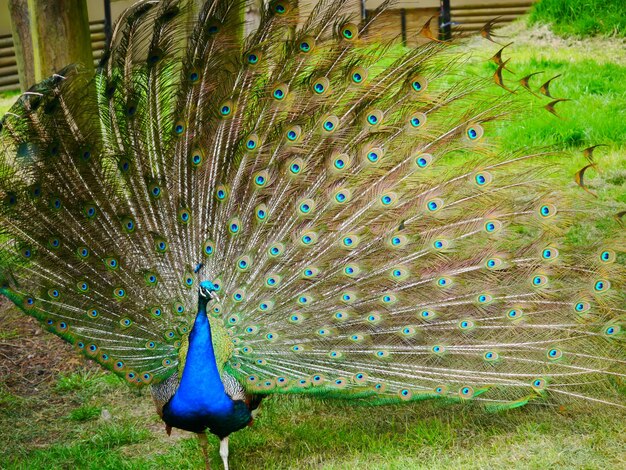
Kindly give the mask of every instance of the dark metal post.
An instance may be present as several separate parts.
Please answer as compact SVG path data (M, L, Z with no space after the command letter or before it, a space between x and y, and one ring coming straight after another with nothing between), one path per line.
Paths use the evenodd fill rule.
M362 21L365 21L367 17L366 4L366 0L362 0L360 1L361 9L361 17Z
M104 25L104 31L105 35L106 47L110 45L112 34L112 28L111 7L110 0L104 0L104 12L105 16Z
M401 10L400 8L401 24L401 31L402 43L405 48L407 44L406 17L406 11L403 7Z
M440 0L439 28L439 40L449 40L451 37L451 21L450 4L450 0Z

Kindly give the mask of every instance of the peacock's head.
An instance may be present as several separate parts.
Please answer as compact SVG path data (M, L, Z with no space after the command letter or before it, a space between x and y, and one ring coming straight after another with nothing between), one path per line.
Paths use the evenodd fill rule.
M199 295L200 299L203 299L208 302L213 299L217 299L217 295L215 293L217 290L215 285L210 281L204 280L199 285Z

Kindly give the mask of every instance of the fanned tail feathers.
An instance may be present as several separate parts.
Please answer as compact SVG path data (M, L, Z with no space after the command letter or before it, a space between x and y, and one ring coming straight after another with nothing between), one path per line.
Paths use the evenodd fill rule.
M242 19L240 1L207 1L193 22L192 1L142 1L125 14L116 27L113 44L93 78L71 67L23 95L2 121L0 292L90 357L136 384L161 383L178 370L181 348L194 316L198 281L210 278L219 288L220 302L212 304L213 336L225 369L255 393L314 393L379 402L445 397L450 400L482 400L493 409L514 408L537 398L580 399L625 406L619 389L626 375L624 341L626 311L623 228L590 246L572 246L564 239L571 224L582 217L598 216L593 200L581 191L576 198L554 186L555 160L548 152L530 151L502 154L491 138L493 122L519 106L517 95L484 93L492 79L454 76L461 53L451 44L432 40L414 49L368 42L371 25L342 16L344 1L321 1L306 22L298 24L297 8L285 1L272 1L262 13L260 28L243 40L238 34ZM506 67L498 51L497 82Z

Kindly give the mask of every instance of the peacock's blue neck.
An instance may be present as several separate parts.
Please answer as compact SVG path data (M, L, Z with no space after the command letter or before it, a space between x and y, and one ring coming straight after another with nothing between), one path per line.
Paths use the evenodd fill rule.
M165 421L176 427L191 430L208 417L228 416L233 410L233 400L226 394L217 365L212 341L210 324L206 312L207 299L200 297L199 308L193 327L189 336L189 344L184 369L177 391L164 408L163 412Z

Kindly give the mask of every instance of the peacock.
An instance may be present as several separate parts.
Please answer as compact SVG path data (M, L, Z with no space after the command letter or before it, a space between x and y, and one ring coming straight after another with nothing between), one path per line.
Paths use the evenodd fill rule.
M263 396L305 394L369 404L410 403L428 399L482 403L487 410L508 410L531 402L576 400L624 408L626 289L624 212L604 224L603 237L582 246L568 243L568 232L579 219L596 220L605 214L585 182L585 171L595 167L591 149L586 150L590 163L573 176L579 192L555 185L560 160L551 149L502 150L494 136L496 122L525 114L529 100L545 99L551 113L562 99L551 96L548 80L536 94L533 75L512 82L501 49L493 56L495 75L483 77L460 72L466 56L456 41L439 41L425 24L420 45L408 48L381 38L376 21L390 4L386 2L362 22L347 13L346 0L321 0L303 21L296 1L272 0L261 9L258 27L243 35L241 1L142 0L123 14L95 73L72 64L24 93L0 123L0 293L83 354L137 387L148 386L168 434L173 427L198 434L208 467L207 431L220 437L220 456L228 469L228 435L250 424ZM486 39L495 42L490 23L481 31Z

